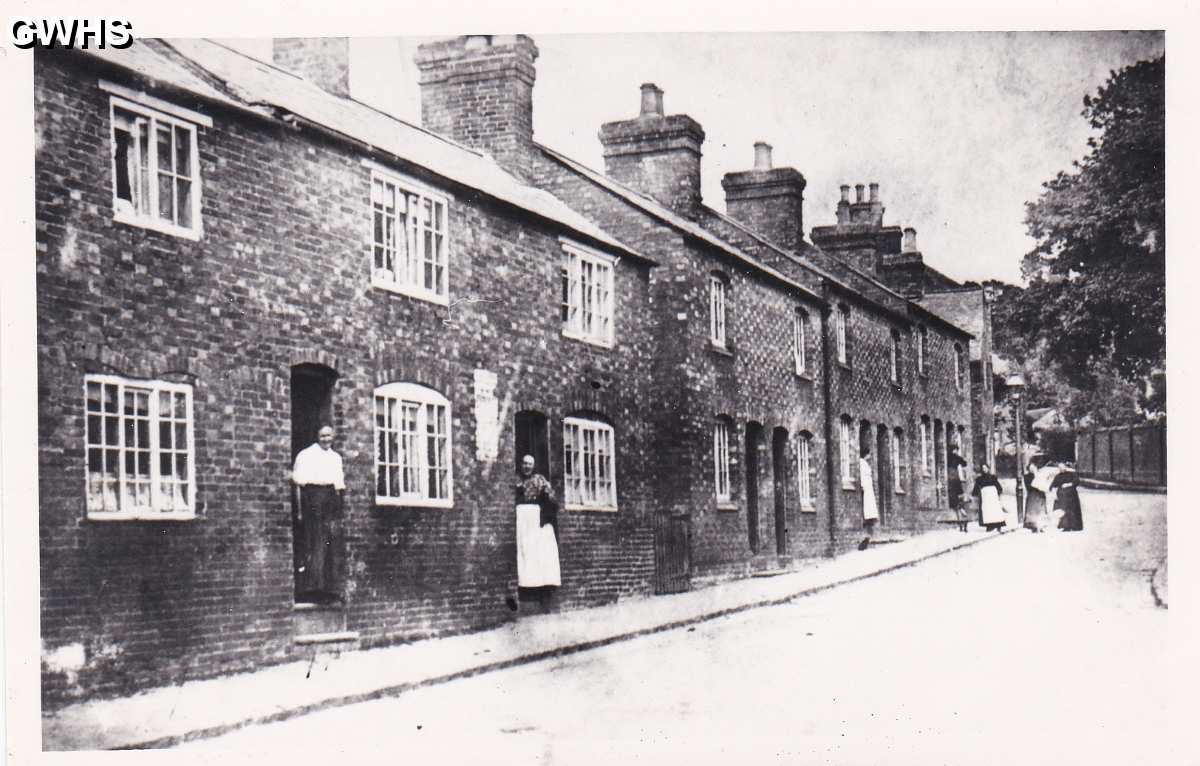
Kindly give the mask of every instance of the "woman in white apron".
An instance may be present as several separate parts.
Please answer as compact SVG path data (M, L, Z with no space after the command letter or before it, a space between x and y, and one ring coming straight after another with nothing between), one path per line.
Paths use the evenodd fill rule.
M562 585L556 533L557 509L552 487L547 479L534 471L535 459L527 454L521 464L521 479L516 485L516 508L517 567L519 593L533 595L544 604L552 589ZM515 607L515 602L509 601L510 607Z
M1000 498L1002 488L996 476L991 473L989 465L985 463L980 466L980 474L977 478L971 494L980 497L981 522L987 531L998 530L1006 525L1006 520Z
M860 451L859 470L860 485L862 492L863 527L866 531L866 535L858 547L860 551L865 549L869 546L873 528L877 524L879 516L873 476L873 471L870 460L870 450L868 446L863 446Z

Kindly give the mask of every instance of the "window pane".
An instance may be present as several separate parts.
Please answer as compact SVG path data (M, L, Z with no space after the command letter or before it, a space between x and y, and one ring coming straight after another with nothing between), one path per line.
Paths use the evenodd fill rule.
M176 181L178 216L178 224L183 227L187 228L191 228L192 224L192 218L191 181L184 179L177 179Z
M189 179L193 175L191 171L191 144L189 132L185 129L175 126L176 155L175 170L176 174Z
M159 217L164 220L174 222L174 214L173 179L170 175L163 173L158 173L158 195Z
M157 166L159 170L171 171L173 167L172 134L171 126L159 124L156 130L157 148Z

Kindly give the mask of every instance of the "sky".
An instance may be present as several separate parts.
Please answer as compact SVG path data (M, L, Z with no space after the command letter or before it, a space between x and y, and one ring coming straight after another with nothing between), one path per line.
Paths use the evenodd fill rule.
M1034 246L1023 225L1024 204L1037 198L1041 185L1085 156L1090 129L1081 114L1083 96L1096 91L1114 69L1164 53L1164 35L1155 32L961 32L549 34L532 35L540 51L534 95L535 139L596 169L604 168L597 133L601 123L635 117L639 108L641 83L653 82L663 89L667 114L687 113L705 128L701 188L707 205L723 211L722 175L751 168L755 140L773 145L775 167L796 167L807 179L803 228L832 224L840 185L879 182L886 223L914 227L926 262L958 280L1000 279L1020 284L1020 258ZM434 37L352 37L351 95L419 125L420 97L413 57L419 44ZM221 40L265 60L270 58L270 41L259 37Z

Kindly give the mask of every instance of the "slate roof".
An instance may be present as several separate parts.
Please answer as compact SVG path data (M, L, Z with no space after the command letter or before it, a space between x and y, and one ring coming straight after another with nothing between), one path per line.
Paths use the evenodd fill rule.
M683 217L649 197L637 192L605 175L543 145L536 144L546 156L654 217L690 236L720 250L754 270L758 271L787 286L819 300L824 300L810 289L716 236L700 225Z
M268 117L273 109L282 111L377 149L558 224L601 245L644 260L651 260L624 244L550 194L524 184L501 168L491 157L424 130L357 101L336 96L296 75L215 42L198 38L163 40L170 49L226 86L229 96L139 39L125 50L90 50L86 53L160 83L164 83L213 101L242 109L251 108Z
M967 288L938 292L927 292L915 302L935 314L971 333L973 337L970 343L969 353L971 360L981 360L982 354L980 341L984 330L984 293L982 288Z

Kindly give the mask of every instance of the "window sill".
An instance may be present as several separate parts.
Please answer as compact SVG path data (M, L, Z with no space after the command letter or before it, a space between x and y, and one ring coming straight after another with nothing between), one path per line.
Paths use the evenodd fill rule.
M598 338L568 331L564 329L562 332L562 337L571 340L583 343L600 348L611 349L615 347L615 341Z
M858 489L857 484L854 480L843 480L841 484L842 490L847 491L855 491Z
M716 510L724 512L738 512L739 506L735 503L731 501L718 501L716 505Z
M619 510L616 506L592 506L573 504L565 504L564 509L568 511L587 512L615 513Z
M795 376L798 380L809 383L814 383L814 376L806 371L803 372L795 372Z
M113 221L138 228L150 230L174 236L192 241L200 241L202 230L200 225L193 229L184 228L148 216L144 217L122 210L116 210L113 217Z
M442 306L449 306L448 297L424 290L386 281L373 276L371 283L372 287L391 293L408 297Z
M836 364L843 372L849 373L853 371L853 369L848 362L837 361Z
M386 498L376 497L374 507L378 510L388 510L406 508L453 510L453 500L410 498Z
M732 347L723 345L719 345L710 341L710 351L720 355L732 358L734 354Z
M802 502L799 507L800 513L808 513L815 514L817 511L815 504Z
M200 519L194 512L178 513L105 513L89 512L85 517L85 521L98 522L155 522L162 521L169 522L192 521Z

